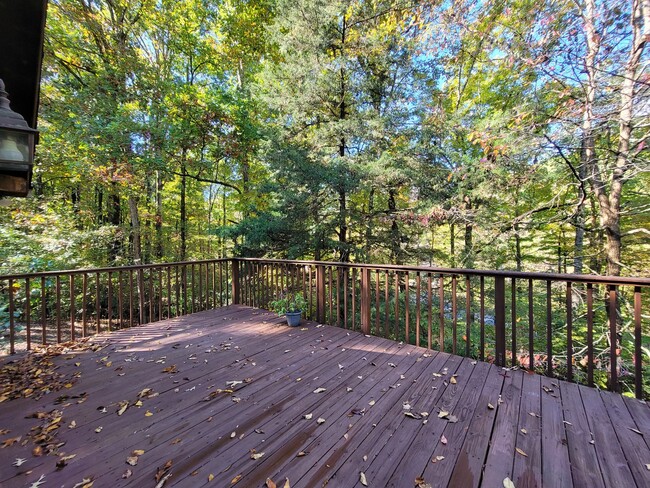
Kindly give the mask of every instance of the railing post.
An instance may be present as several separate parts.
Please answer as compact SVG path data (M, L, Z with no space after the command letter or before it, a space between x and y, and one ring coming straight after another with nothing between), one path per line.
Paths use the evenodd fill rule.
M371 310L371 295L370 288L371 290L370 268L361 268L361 329L363 334L370 335Z
M506 362L505 358L506 344L505 315L505 279L501 276L496 276L495 279L495 361L497 366L505 366Z
M232 293L231 302L233 304L240 304L240 281L239 264L239 260L234 257L231 261L231 269L232 267L231 280Z
M325 275L326 271L324 265L316 265L316 294L317 298L316 303L316 318L319 323L325 323L325 300L326 294Z

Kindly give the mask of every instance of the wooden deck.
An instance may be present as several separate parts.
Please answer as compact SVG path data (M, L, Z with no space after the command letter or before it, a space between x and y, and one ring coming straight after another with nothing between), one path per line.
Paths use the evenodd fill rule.
M263 487L268 477L281 487L288 478L291 487L361 487L361 472L370 487L413 487L417 477L434 487L501 487L507 477L518 487L650 487L650 407L636 400L519 371L506 371L496 366L313 323L291 329L267 312L236 305L92 338L102 349L70 352L52 360L68 387L36 399L26 398L0 402L0 486L26 487L40 479L43 487L71 487L85 479L94 481L93 487L155 486L165 478L164 486ZM33 456L37 441L54 451L47 455ZM26 460L21 466L12 465L17 458Z

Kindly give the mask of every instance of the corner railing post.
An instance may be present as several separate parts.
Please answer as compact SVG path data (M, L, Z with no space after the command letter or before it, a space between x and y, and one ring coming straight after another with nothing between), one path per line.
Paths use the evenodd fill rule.
M505 357L506 345L505 314L505 279L501 276L496 276L495 279L495 361L497 366L506 366L506 361Z
M361 329L363 334L370 335L371 310L371 287L370 268L361 268Z
M231 281L232 291L231 304L240 304L240 281L239 264L239 260L235 258L231 259L232 276Z
M325 275L325 265L317 265L316 268L316 318L319 323L325 323L325 298L326 294Z

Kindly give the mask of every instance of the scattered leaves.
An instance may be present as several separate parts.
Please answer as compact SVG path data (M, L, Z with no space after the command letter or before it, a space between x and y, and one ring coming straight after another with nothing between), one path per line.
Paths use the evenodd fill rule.
M132 466L136 466L138 463L138 457L136 456L130 456L126 458L126 463Z
M423 477L417 477L414 482L416 488L432 488L432 485L428 483L427 484Z
M117 412L117 415L120 416L126 411L129 406L129 402L127 401L123 401L118 404L119 406L119 408Z
M170 478L172 474L171 472L171 468L173 464L173 460L169 460L162 466L158 467L154 476L157 483L156 488L159 488L163 486L166 480Z
M93 479L89 478L83 478L81 482L77 483L72 487L75 488L92 488L92 487L94 483Z
M516 452L523 456L528 457L528 456L522 449L518 448L516 448Z

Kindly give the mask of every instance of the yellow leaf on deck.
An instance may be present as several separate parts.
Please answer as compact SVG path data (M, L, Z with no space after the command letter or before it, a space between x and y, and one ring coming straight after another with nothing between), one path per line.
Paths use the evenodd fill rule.
M145 415L146 417L153 416L153 413L148 410L145 413Z
M208 476L208 481L211 482L214 478L214 476L211 472Z
M231 484L235 484L239 482L243 476L244 475L240 474L236 476L231 480Z
M368 486L367 480L365 474L362 472L360 472L360 483L364 486Z
M516 451L523 456L528 457L528 456L522 449L518 448L516 448Z

